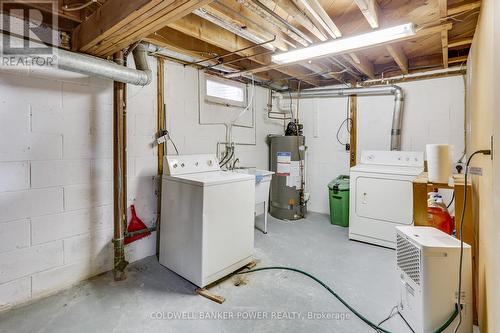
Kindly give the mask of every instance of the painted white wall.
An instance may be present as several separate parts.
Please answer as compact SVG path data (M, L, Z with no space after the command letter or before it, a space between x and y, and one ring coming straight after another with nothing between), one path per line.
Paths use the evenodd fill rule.
M169 61L165 67L165 79L166 125L178 149L180 154L211 153L216 153L217 142L225 142L225 125L200 125L200 109L202 123L228 121L235 119L242 110L220 106L216 106L205 102L203 96L199 97L198 77L199 71L195 69L183 66ZM241 119L237 124L252 125L252 112L256 128L242 128L234 127L233 132L233 140L237 143L241 143L249 145L237 145L235 155L240 161L239 166L255 167L268 170L268 146L265 140L268 134L283 132L283 125L282 121L271 120L267 118L266 108L268 100L268 90L260 87L255 87L253 106ZM172 154L176 153L170 143L167 148L167 153Z
M113 263L112 241L113 234L112 139L112 82L65 71L35 68L14 69L2 68L0 74L0 309L49 294L89 277L111 269ZM146 224L153 225L155 221L156 199L155 195L156 151L151 145L156 131L156 82L145 88L128 87L128 202L136 204L138 214ZM134 261L155 253L155 234L126 247L127 260ZM150 57L150 63L155 75L156 61Z
M0 68L0 309L49 294L112 268L113 193L112 184L112 82L64 71ZM138 216L149 226L155 224L156 204L155 186L157 169L157 152L153 144L156 131L156 79L147 87L128 86L127 130L128 134L128 204L136 203ZM182 154L216 152L216 141L223 141L226 134L222 125L198 125L198 70L167 62L165 81L167 124L172 136ZM234 138L236 142L256 144L236 147L236 154L242 166L268 167L268 150L265 138L268 133L279 133L282 129L282 123L266 119L267 89L256 88L253 111L242 118L241 122L248 124L257 123L256 129L234 128ZM155 253L156 234L126 246L126 259L131 262ZM202 111L206 121L213 122L226 113L239 113L241 109L231 110L221 106L203 105ZM156 61L150 57L150 65L156 78ZM173 153L170 144L168 152Z
M63 71L32 69L0 69L0 267L0 309L51 293L112 268L112 82ZM167 61L165 68L165 94L167 127L181 154L216 152L216 142L225 140L224 125L199 125L200 110L203 122L212 122L234 117L241 110L206 104L199 96L199 71ZM402 84L406 94L403 149L422 149L427 142L449 142L459 146L463 139L463 85L461 76ZM336 132L347 113L347 98L302 100L300 104L300 116L307 139L307 188L311 195L309 206L310 211L328 213L327 183L338 175L348 173L348 154L336 140ZM146 87L128 86L128 202L136 204L139 217L148 225L154 225L156 208L156 150L153 145L156 129L156 81ZM268 169L268 150L266 135L283 132L282 122L268 119L266 110L268 90L256 87L253 107L240 123L248 125L255 124L255 128L235 128L233 132L235 142L247 144L237 146L236 153L241 165ZM393 104L391 97L365 97L358 101L358 149L388 149ZM127 260L134 261L154 253L156 236L152 235L126 247ZM344 129L339 136L345 141L348 136ZM151 58L151 68L156 69L156 62ZM170 143L167 153L174 153Z
M425 151L425 145L429 143L447 143L455 146L454 153L455 161L461 157L464 147L464 83L462 76L409 82L398 84L403 88L405 95L404 115L402 133L402 150ZM349 154L336 138L338 128L347 115L347 98L331 98L329 99L305 99L300 102L300 118L304 125L304 133L308 147L307 154L306 187L311 196L308 205L309 210L328 214L329 209L327 183L341 174L349 174ZM390 150L390 135L394 103L392 96L378 96L376 97L358 97L357 130L358 139L357 144L358 159L362 150ZM345 126L340 133L341 142L349 141Z
M425 145L432 143L446 143L454 146L454 161L460 159L464 151L464 104L465 92L463 76L453 76L444 78L416 81L397 84L404 89L405 99L403 121L402 150L413 151L425 151ZM390 134L394 101L393 96L382 96L378 97L358 97L358 151L367 150L390 150Z

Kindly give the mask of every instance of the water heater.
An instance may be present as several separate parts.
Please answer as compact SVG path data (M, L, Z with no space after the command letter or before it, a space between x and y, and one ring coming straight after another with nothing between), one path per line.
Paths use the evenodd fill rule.
M433 227L397 226L396 239L397 270L399 277L400 300L398 306L401 314L416 333L422 333L433 332L448 320L455 309L458 292L458 285L460 250L460 241L453 237ZM458 332L465 333L472 333L473 309L471 258L471 247L464 243L461 293L460 298L462 306L462 321ZM458 315L444 332L452 333L460 320Z
M274 172L271 183L270 196L270 214L275 218L287 220L296 220L305 217L306 212L305 183L305 137L301 135L268 135L268 141L270 148L270 170Z

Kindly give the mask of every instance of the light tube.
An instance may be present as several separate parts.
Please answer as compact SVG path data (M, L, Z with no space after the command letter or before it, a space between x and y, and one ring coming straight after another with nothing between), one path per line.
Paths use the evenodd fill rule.
M342 38L296 50L278 54L272 56L272 62L279 64L284 64L296 62L303 60L352 51L369 46L373 46L415 35L416 33L414 23L408 23L406 24L400 25L363 34L351 37Z

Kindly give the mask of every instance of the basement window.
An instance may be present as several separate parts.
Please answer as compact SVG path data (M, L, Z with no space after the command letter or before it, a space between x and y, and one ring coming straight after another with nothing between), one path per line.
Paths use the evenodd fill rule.
M245 107L247 103L246 100L246 85L244 84L207 75L205 78L205 100L211 103L222 104L228 106Z

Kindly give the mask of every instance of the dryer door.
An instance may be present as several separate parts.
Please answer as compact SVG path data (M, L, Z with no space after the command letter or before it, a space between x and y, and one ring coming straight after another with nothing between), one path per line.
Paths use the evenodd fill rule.
M404 177L397 179L380 178L376 175L357 176L356 183L356 207L355 205L356 214L360 217L398 224L411 225L413 216L412 208L413 204L412 189L412 181Z

